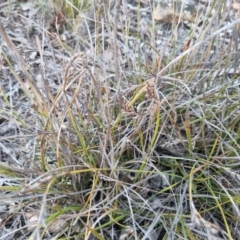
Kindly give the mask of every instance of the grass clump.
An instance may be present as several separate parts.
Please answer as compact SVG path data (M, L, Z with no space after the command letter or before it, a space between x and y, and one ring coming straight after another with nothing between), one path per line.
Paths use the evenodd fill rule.
M54 54L56 66L59 54L63 60L58 73L47 80L48 67L42 75L44 79L44 87L40 89L33 72L24 70L28 63L22 59L21 54L14 60L21 68L20 74L24 75L26 80L22 82L17 71L4 54L12 75L25 91L20 93L24 110L15 96L10 94L6 85L1 86L1 124L12 123L14 127L0 138L3 160L0 164L2 228L0 239L14 238L25 239L235 239L239 234L238 228L239 214L239 125L239 87L237 70L231 70L235 64L234 49L231 40L225 49L218 48L219 35L227 29L224 25L223 0L217 8L216 0L207 10L208 18L200 23L200 38L195 38L191 31L185 37L185 44L179 44L174 35L180 26L173 23L152 23L152 30L143 35L144 18L141 22L144 1L136 3L137 27L132 27L131 19L127 19L124 25L121 21L121 3L101 3L97 1L88 8L100 19L84 20L85 30L81 24L77 27L86 34L83 41L77 38L76 49L64 48L62 44L51 46L51 50ZM81 14L78 6L86 6L86 2L63 2L61 11L67 20ZM163 44L160 50L157 42L150 37L160 29L167 34L167 43L173 42L174 48ZM69 31L64 24L61 32L55 31L59 36ZM40 57L45 58L45 53L38 45ZM235 20L229 27L235 27L240 20ZM113 10L119 13L111 18ZM61 42L61 38L54 38Z

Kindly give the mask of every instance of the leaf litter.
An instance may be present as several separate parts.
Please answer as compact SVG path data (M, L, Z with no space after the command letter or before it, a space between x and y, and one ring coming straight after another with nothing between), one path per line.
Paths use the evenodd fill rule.
M165 160L173 163L178 159L183 167L193 160L186 157L186 146L194 150L199 147L199 138L190 135L200 136L205 125L190 124L196 117L203 118L212 113L211 123L207 127L204 145L210 144L214 147L211 137L218 127L228 134L216 113L225 116L217 110L222 99L218 98L219 92L226 90L226 113L234 101L232 96L238 94L238 55L234 55L229 49L238 50L238 35L232 35L234 29L222 31L218 43L203 40L214 30L229 24L227 17L219 24L215 23L216 15L205 24L205 14L216 1L201 1L205 7L198 11L200 24L194 22L193 14L185 11L179 1L173 1L175 5L160 3L155 10L151 9L149 1L142 1L141 24L137 25L131 23L128 29L124 29L129 18L135 19L138 8L138 1L125 1L120 7L121 16L117 24L111 15L108 20L117 26L117 41L114 37L114 30L103 25L96 32L92 33L93 25L89 22L89 29L81 27L91 39L78 45L78 39L68 30L60 31L64 22L62 14L43 18L39 7L29 0L18 3L1 2L0 21L16 49L12 49L1 37L1 84L0 138L1 172L1 190L6 198L1 206L1 220L4 224L1 230L1 240L16 237L23 240L34 230L33 236L38 236L39 228L46 226L46 203L50 201L40 191L35 198L42 197L42 202L28 202L28 198L32 198L31 191L39 189L42 184L47 184L53 180L55 176L62 177L61 173L55 172L56 152L43 147L51 146L53 139L58 140L60 133L73 144L58 146L69 157L69 166L75 161L76 157L71 154L71 148L78 139L68 128L70 122L76 116L85 116L83 127L92 124L96 130L102 128L97 113L94 117L97 124L92 123L89 109L90 93L95 86L93 76L98 76L99 92L93 94L102 94L107 98L114 95L114 85L111 81L116 77L114 65L118 56L121 73L127 80L120 83L126 117L116 132L121 144L121 152L126 158L130 149L135 154L133 162L122 162L124 169L141 169L144 180L149 173L150 181L139 180L136 185L137 175L126 174L122 169L117 177L125 184L121 201L124 209L134 199L140 211L136 216L126 217L125 221L126 228L118 232L109 228L103 231L106 236L114 236L121 239L126 239L138 232L142 239L154 239L164 233L163 228L157 225L155 218L163 212L167 214L181 211L179 206L173 204L177 195L186 196L187 180L176 188L170 183L173 172L166 167L163 172L152 159ZM189 227L196 235L206 239L218 239L217 235L229 236L230 232L223 231L217 222L218 216L214 217L208 212L200 214L196 208L194 201L189 201L189 206L184 206L186 212L191 213ZM169 60L181 55L184 49L194 46L194 42L204 41L196 55L187 54L186 60L182 57L184 68L173 63L175 72L163 75L158 73L165 68L170 70ZM146 132L146 141L139 146L151 144L154 150L149 155L146 166L139 160L139 156L145 156L133 140L142 130ZM54 223L48 222L48 231L43 239L49 239L67 225L67 219L72 216L66 214L60 219L56 218ZM158 109L159 105L166 119L155 143L151 143ZM104 151L112 144L102 142L103 159L112 166L110 151ZM238 19L236 10L238 5L234 4L235 11L230 8L229 0L225 2L232 22ZM173 229L177 221L169 223L164 218L160 222L169 229L172 239L176 239ZM142 222L140 213L146 213L153 221L148 230ZM150 39L152 32L148 25L153 20L145 17L152 14L155 23L156 39ZM220 142L216 153L224 153L233 149ZM132 84L132 76L149 79L142 84ZM130 118L138 118L138 127L133 131ZM153 195L158 191L166 188L171 186L167 194ZM232 118L231 124L237 124L238 110L235 114L227 118ZM234 179L235 173L232 169L224 179ZM108 176L99 175L107 182L111 182L114 174ZM186 114L183 109L192 102L190 114ZM160 75L161 87L156 82L152 75ZM184 90L172 96L172 88L175 88ZM140 94L146 94L146 99L138 104ZM219 58L223 63L230 62L225 69L224 64L213 62ZM155 49L145 43L151 41L156 42ZM123 138L121 127L129 138L126 142ZM104 213L98 213L100 217L92 222L92 226L97 223ZM140 196L154 196L148 202ZM44 158L46 170L40 163L39 158ZM22 211L24 205L29 203L29 211ZM99 102L92 105L104 104L104 98L99 98ZM217 100L208 104L210 95ZM100 59L96 53L100 41ZM224 185L218 175L215 182ZM11 214L16 212L20 213L14 220ZM68 112L66 106L71 106L72 115ZM88 165L79 158L78 164ZM211 105L211 110L205 110L205 105ZM236 211L234 199L229 198ZM191 73L187 72L189 68L197 69ZM76 216L75 225L81 221ZM51 197L54 204L58 198ZM211 43L215 51L208 48ZM48 128L49 120L54 124ZM93 230L92 239L97 235ZM198 160L203 155L195 155ZM169 103L173 110L166 107ZM174 32L176 38L170 38ZM202 55L205 50L208 57ZM118 101L113 98L111 104ZM43 143L39 144L40 139L44 139ZM140 53L141 61L137 61ZM204 81L207 77L212 81ZM166 199L171 203L167 206ZM187 38L190 44L185 44ZM178 80L183 80L178 86ZM95 142L94 136L90 142ZM233 142L238 147L238 141ZM161 186L155 182L162 182ZM112 151L118 148L117 144ZM211 170L206 168L205 173ZM23 229L22 233L16 230Z

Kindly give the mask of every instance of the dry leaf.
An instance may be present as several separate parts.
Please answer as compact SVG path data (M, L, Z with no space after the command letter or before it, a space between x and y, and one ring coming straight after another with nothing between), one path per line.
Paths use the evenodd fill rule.
M48 230L53 233L60 231L64 226L67 222L65 219L58 217L60 218L58 218L51 224L50 225Z
M201 14L202 10L201 9L197 9L194 5L185 5L185 4L182 6L183 3L179 2L174 2L173 6L165 5L161 5L154 10L153 13L153 19L157 21L170 23L173 22L177 22L180 20L185 20L190 22L194 22Z
M38 221L39 217L39 213L37 212L26 212L25 215L25 217L27 221L27 226L28 230L32 230L36 228L37 227L39 223ZM48 227L48 231L54 233L60 231L61 229L66 223L67 222L65 218L64 220L64 217L60 217L56 219L55 219L53 223L51 223Z
M113 51L109 46L105 51L104 49L103 56L103 60L106 64L112 62L113 60Z
M27 221L27 226L28 230L32 230L36 228L38 224L38 219L39 215L38 212L26 212L25 215L25 217Z
M232 6L233 6L234 9L239 11L240 9L240 3L235 1Z
M175 13L174 9L168 6L164 7L162 6L160 6L156 8L153 12L153 19L157 21L166 22L172 22L174 18Z
M146 5L150 5L149 4L148 0L140 0L141 3Z

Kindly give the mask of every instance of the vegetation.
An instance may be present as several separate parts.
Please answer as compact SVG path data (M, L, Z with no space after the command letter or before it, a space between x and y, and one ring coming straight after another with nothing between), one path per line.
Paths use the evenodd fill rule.
M70 0L40 1L34 0L29 11L38 9L32 28L43 36L34 38L37 45L41 71L36 75L35 70L28 67L29 63L11 43L17 44L4 29L0 29L1 35L7 49L2 48L1 53L6 68L10 70L13 78L21 88L21 92L10 95L9 84L2 81L1 90L0 126L5 124L14 125L14 129L0 136L1 155L0 170L1 190L0 214L1 222L0 239L211 239L237 239L239 235L240 212L238 206L240 202L239 186L240 176L239 156L240 148L239 114L240 98L237 39L234 34L226 44L225 37L229 29L238 29L239 20L237 19L226 25L227 1L212 1L197 23L191 23L185 40L177 41L176 33L182 20L178 15L177 22L158 22L153 19L148 38L142 36L141 8L145 8L148 1L138 1L137 21L135 30L127 23L119 30L120 14L120 1L79 1ZM161 27L172 33L167 36L167 43L171 43L171 47L164 45L160 50L154 35ZM14 15L14 7L24 4L9 1L2 12ZM56 62L56 75L50 75L46 58ZM151 58L143 58L144 46L151 52ZM141 42L136 41L131 45L132 36ZM130 52L134 47L138 48L138 52ZM43 18L48 21L46 26L44 21L38 20ZM14 63L20 67L17 71ZM49 48L48 39L52 42Z

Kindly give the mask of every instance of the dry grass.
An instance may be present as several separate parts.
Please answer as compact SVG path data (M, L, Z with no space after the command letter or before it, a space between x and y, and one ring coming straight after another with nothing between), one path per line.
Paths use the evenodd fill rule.
M123 51L133 36L141 40L140 7L138 16L139 36L127 25L119 32L117 24L121 15L116 13L112 19L109 11L120 10L120 5L104 1L94 5L86 2L62 1L45 2L40 5L36 0L35 7L53 7L59 11L47 30L44 26L41 33L50 32L46 39L50 39L55 30L57 35L50 48L57 60L61 56L63 61L58 73L58 84L54 85L48 74L44 59L46 53L40 39L37 45L42 69L42 84L40 89L33 71L12 44L8 34L1 28L1 33L9 53L3 49L2 54L14 78L22 89L21 95L23 100L10 96L5 84L1 85L1 95L0 124L13 124L15 129L0 137L2 160L0 164L1 195L0 212L1 223L0 239L184 239L238 239L240 214L238 205L240 201L239 194L239 143L239 74L236 68L236 50L233 44L239 40L232 38L226 48L216 46L223 44L220 35L230 28L236 27L240 20L234 21L225 26L225 1L221 1L216 13L210 7L208 13L213 14L213 18L205 18L198 30L201 34L196 39L192 36L198 32L195 28L189 34L188 41L181 45L175 38L176 24L172 24L172 32L167 39L174 47L163 47L159 52L156 41L149 47L152 52L152 60L142 57L142 45L129 45L129 53ZM61 38L64 27L77 35L74 44L67 44ZM15 70L12 60L16 62L20 69L20 73ZM152 30L159 27L153 23ZM213 1L214 8L218 5ZM135 46L139 51L135 52ZM170 53L163 57L166 52Z

